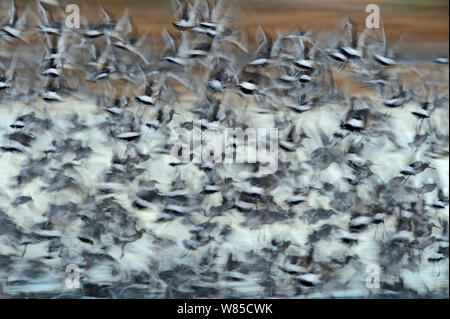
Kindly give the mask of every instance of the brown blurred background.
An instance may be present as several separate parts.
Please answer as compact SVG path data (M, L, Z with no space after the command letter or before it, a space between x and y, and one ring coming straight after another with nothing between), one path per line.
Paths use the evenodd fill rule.
M358 30L362 30L367 16L365 9L367 5L373 3L380 6L381 18L384 23L388 37L392 43L396 43L395 49L411 57L422 58L439 55L448 55L449 47L449 0L383 0L379 1L365 0L345 0L341 1L327 0L240 0L234 1L236 8L236 24L247 27L251 35L258 25L262 25L267 32L290 31L295 28L306 30L312 26L322 25L337 29L338 22L345 12L358 24ZM102 5L117 18L126 7L130 10L139 33L159 34L164 27L173 32L172 21L172 0L68 0L69 2L81 5L81 14L94 20L98 13L98 5Z

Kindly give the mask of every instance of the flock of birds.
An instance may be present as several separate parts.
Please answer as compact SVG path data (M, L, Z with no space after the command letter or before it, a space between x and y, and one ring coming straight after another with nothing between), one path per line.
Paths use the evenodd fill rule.
M117 20L101 7L99 24L86 21L82 15L80 28L68 28L62 8L43 1L29 2L20 16L13 1L1 1L4 10L0 19L0 199L0 296L140 298L249 297L448 297L448 150L449 146L448 57L438 57L425 69L408 62L389 46L383 28L358 30L347 15L340 22L338 32L330 32L321 27L271 36L258 27L252 46L226 1L176 1L173 29L157 38L145 34L139 38L128 11ZM272 174L261 174L262 163L184 163L171 159L171 132L178 127L193 131L193 121L200 121L203 131L259 127L279 129L278 170ZM81 289L65 288L66 267L73 264L79 268ZM366 284L368 264L380 268L380 288L369 289ZM234 150L245 147L241 141L232 142Z

